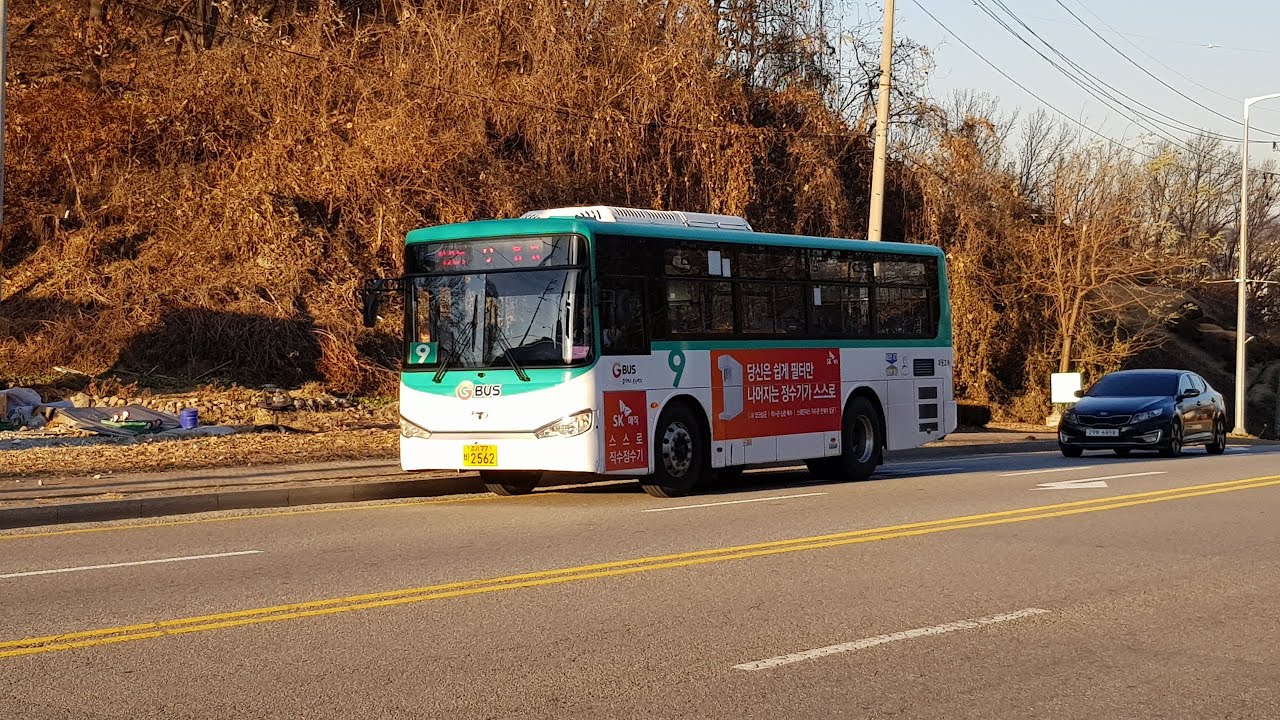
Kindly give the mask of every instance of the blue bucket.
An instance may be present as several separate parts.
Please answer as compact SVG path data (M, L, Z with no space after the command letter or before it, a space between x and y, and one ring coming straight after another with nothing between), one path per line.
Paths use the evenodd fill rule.
M196 408L185 408L179 411L179 421L181 429L195 429L198 425L198 412Z

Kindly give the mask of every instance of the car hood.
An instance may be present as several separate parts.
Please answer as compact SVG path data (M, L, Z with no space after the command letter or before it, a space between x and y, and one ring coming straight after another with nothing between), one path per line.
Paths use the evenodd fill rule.
M1098 415L1105 412L1112 415L1131 414L1172 404L1172 398L1155 396L1157 397L1083 397L1072 408L1077 414Z

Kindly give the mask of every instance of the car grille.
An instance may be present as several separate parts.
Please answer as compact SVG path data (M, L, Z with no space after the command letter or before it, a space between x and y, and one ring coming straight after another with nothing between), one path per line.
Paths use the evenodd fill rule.
M1079 425L1087 427L1120 427L1129 423L1132 415L1110 415L1106 416L1086 415L1077 415Z

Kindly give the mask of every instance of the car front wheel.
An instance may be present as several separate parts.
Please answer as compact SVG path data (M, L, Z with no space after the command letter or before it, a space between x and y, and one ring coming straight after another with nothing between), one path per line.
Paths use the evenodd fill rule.
M1181 421L1176 417L1171 423L1169 431L1169 437L1164 446L1160 448L1160 456L1171 458L1180 456L1182 452L1182 446L1183 434Z
M1083 449L1079 447L1068 446L1060 443L1059 446L1061 452L1064 457L1071 458L1080 458L1083 454Z

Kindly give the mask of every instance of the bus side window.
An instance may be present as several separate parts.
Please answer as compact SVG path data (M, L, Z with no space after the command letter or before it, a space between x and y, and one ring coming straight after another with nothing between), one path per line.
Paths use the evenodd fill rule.
M604 276L600 278L601 295L600 318L602 335L601 339L603 355L648 354L645 334L644 291L644 280L640 278Z

